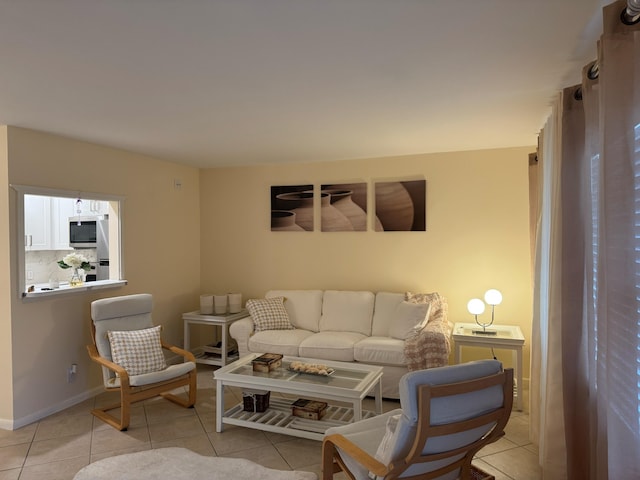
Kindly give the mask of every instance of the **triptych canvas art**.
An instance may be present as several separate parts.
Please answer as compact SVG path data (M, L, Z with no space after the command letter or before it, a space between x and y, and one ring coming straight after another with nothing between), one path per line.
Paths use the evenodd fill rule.
M271 231L315 231L314 218L315 207L320 209L320 232L366 231L368 227L369 213L368 196L368 183L352 183L324 184L315 192L313 185L271 186ZM376 182L372 185L374 189L371 223L370 229L377 231L426 231L426 180L408 180ZM319 202L315 203L314 198L319 195Z

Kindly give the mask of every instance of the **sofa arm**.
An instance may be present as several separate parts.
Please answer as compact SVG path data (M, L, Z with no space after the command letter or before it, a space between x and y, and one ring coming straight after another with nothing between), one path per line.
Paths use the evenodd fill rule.
M249 316L236 321L230 325L229 330L231 337L235 339L238 345L238 352L240 357L244 356L250 353L249 351L248 344L249 339L254 332L254 326L253 319Z

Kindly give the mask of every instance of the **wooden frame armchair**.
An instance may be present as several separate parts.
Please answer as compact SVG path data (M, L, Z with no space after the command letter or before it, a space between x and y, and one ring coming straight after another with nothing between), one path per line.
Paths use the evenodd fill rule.
M323 442L322 455L323 480L332 479L335 472L344 471L349 478L358 480L383 479L494 479L471 464L474 455L484 446L500 438L508 421L513 403L513 369L502 369L501 363L495 360L485 360L457 365L411 372L402 377L400 384L401 408L379 416L342 426L328 429Z
M192 353L160 340L160 344L163 350L167 350L184 358L184 362L148 372L130 375L124 367L114 362L108 332L123 332L140 331L154 327L151 317L152 303L152 294L138 294L102 299L91 303L91 328L93 344L86 346L91 359L102 366L104 386L107 391L120 391L120 402L92 410L93 415L119 430L126 430L130 422L131 405L136 402L157 396L161 396L179 405L189 408L196 404L197 376L195 359ZM187 399L182 398L169 392L180 387L188 387ZM119 418L107 412L120 407ZM148 351L142 351L141 355L147 355Z

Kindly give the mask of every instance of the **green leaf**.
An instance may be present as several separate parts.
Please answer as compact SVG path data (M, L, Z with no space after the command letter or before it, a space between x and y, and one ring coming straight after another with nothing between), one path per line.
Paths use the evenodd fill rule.
M64 269L67 269L72 267L68 265L61 260L57 262L60 267Z

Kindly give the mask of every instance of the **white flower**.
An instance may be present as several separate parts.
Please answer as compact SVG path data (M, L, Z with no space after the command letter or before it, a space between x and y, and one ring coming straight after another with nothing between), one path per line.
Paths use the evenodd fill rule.
M58 262L59 266L62 268L72 268L76 269L81 268L90 267L88 260L84 255L74 252L63 257L63 260Z

